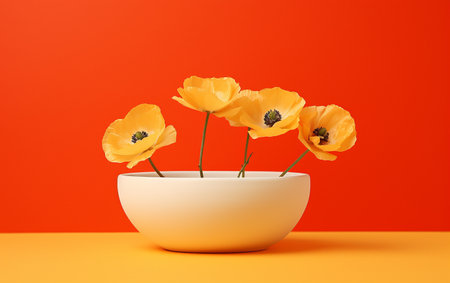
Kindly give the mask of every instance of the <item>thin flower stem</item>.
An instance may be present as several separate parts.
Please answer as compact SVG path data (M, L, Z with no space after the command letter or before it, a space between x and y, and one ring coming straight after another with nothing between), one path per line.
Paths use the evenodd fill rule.
M249 132L250 128L247 129L247 134L245 147L244 160L244 165L247 161L247 155L249 140L249 136L250 138ZM245 177L245 167L244 170L242 172L242 177Z
M282 174L278 177L283 177L286 173L302 159L310 150L308 149L304 151L297 160L295 160Z
M204 127L202 139L201 146L200 154L199 165L198 164L199 168L200 176L202 178L204 177L203 173L202 164L203 154L205 138L208 121L210 114L210 113L208 110L206 113L206 117Z
M241 170L239 172L237 177L239 178L244 170L245 170L245 168L249 162L250 159L253 153L251 153L248 158L244 163L242 166Z
M152 162L151 158L148 158L149 161L155 172L161 177L165 177L156 167L154 163Z

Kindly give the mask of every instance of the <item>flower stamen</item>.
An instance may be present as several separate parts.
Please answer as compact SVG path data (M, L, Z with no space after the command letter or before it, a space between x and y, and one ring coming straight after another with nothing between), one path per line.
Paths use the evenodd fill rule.
M135 143L139 140L141 140L147 137L148 137L148 133L145 131L138 131L134 134L133 135L131 139L132 142Z
M279 111L275 109L271 110L269 110L264 116L264 122L266 126L272 127L276 122L281 121L282 117Z
M320 138L320 143L318 144L322 145L327 143L329 138L329 132L327 132L326 128L322 127L318 128L317 128L313 131L313 135L321 137Z

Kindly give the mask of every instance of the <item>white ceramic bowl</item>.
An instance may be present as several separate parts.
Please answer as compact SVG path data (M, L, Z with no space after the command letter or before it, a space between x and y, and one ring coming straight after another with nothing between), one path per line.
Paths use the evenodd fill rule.
M289 173L280 178L278 172L246 172L246 178L236 178L238 172L222 171L205 171L205 178L199 178L198 171L163 172L166 178L160 178L154 173L139 173L121 174L118 178L119 197L124 211L134 226L156 244L168 250L190 252L238 252L262 250L284 238L295 226L303 214L309 198L310 188L310 175L298 173Z

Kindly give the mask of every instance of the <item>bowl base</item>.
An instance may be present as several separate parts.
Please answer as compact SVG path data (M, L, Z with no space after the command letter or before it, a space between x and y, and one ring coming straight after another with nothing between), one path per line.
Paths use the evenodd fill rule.
M217 254L238 253L248 253L264 251L270 247L259 248L242 249L209 249L205 250L199 249L177 249L161 247L164 250L171 252L182 253L213 254Z

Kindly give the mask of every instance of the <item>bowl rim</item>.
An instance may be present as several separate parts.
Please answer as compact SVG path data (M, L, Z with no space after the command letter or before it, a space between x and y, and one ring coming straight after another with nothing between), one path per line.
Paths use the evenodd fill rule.
M203 171L205 176L204 178L200 178L199 171L161 171L161 173L166 176L164 178L160 177L154 172L135 172L119 174L118 178L130 178L137 179L135 178L150 180L204 180L202 181L211 180L237 180L241 181L258 180L283 180L302 177L309 176L308 174L304 173L292 172L288 172L283 178L278 176L283 172L275 171L246 171L247 174L245 178L237 178L238 171L209 170L207 171ZM209 174L213 174L213 176L208 176ZM173 176L175 175L182 175L180 176ZM219 175L225 175L223 176L217 176Z

